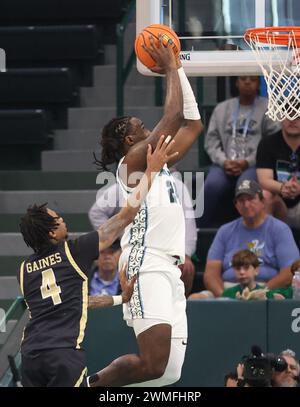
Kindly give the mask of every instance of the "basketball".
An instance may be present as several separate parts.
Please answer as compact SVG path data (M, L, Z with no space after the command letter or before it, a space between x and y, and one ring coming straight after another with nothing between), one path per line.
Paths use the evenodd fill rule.
M158 34L162 34L162 40L164 45L167 46L169 40L171 39L173 42L173 46L172 46L174 54L177 56L179 55L181 48L180 40L177 35L172 29L165 25L159 24L154 24L147 27L136 37L135 44L135 51L136 55L140 62L150 69L156 65L156 63L150 55L143 49L142 45L150 46L149 36L152 35L154 39L154 42L157 46L159 41Z

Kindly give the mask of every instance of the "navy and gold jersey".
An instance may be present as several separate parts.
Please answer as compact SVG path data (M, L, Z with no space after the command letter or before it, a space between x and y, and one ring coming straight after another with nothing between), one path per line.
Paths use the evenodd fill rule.
M87 318L88 286L88 273L94 260L99 257L99 241L98 232L91 232L75 240L63 241L52 247L49 251L32 255L22 263L20 270L19 281L29 312L30 318L24 332L21 348L23 354L38 350L61 348L71 348L80 349L84 336Z

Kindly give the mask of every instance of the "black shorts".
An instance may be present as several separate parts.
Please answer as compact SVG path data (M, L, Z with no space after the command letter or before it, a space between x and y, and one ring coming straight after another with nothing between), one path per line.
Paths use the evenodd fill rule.
M59 349L36 351L29 354L22 354L22 383L24 387L86 387L86 375L87 373L85 351L66 348L64 349Z

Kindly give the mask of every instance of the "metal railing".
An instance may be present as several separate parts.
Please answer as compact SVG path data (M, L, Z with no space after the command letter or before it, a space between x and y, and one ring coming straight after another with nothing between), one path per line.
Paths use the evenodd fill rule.
M7 311L4 316L0 321L0 327L4 326L6 322L7 321L8 321L19 306L19 305L23 303L23 298L22 296L18 296L13 302Z
M24 325L24 312L26 308L23 297L20 296L15 299L6 312L5 315L0 322L2 324L14 319L17 319L17 322L15 326L7 332L3 332L4 335L7 335L3 344L0 351L0 387L4 387L11 386L13 381L13 373L11 370L12 365L18 369L20 362L19 347L20 349L20 342ZM9 357L11 360L9 363Z

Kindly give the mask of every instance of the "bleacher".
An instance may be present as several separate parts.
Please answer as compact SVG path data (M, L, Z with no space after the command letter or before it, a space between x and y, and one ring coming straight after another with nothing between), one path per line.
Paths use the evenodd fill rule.
M29 204L46 202L64 217L70 232L85 232L91 229L87 214L96 197L96 169L91 151L98 148L97 141L101 126L92 123L92 127L86 126L68 131L71 123L68 108L78 109L74 117L78 120L82 103L82 87L89 91L94 84L94 66L103 67L105 46L111 55L105 61L114 60L116 36L116 25L120 20L128 4L128 0L58 0L37 1L3 0L0 5L0 47L6 51L6 72L0 74L0 298L0 307L7 313L6 332L0 334L0 380L8 367L7 354L17 355L24 324L27 319L23 302L17 298L20 293L16 275L21 263L30 252L19 235L19 221ZM79 170L83 156L90 164L90 169ZM59 156L67 168L59 172ZM55 158L47 162L47 153ZM89 103L89 98L85 96L83 104ZM108 91L115 94L114 88Z
M15 0L0 2L0 47L6 51L7 72L0 74L0 144L7 146L2 150L7 159L0 165L3 170L13 158L12 150L15 146L8 149L8 145L32 146L32 154L28 154L28 159L16 157L14 168L27 169L41 168L40 153L56 128L66 128L68 124L67 107L80 105L79 85L91 86L92 82L92 66L103 62L104 37L113 38L116 24L123 14L128 2L123 0L101 1L89 0L84 3L80 0L76 1L45 1L41 2L34 0L25 3ZM52 147L49 142L48 149ZM26 153L30 150L25 148Z
M103 53L102 43L101 39L102 33L102 29L93 24L83 24L79 25L34 25L11 27L0 27L1 48L5 49L9 66L31 64L29 65L54 63L56 64L64 62L77 61L82 64L87 60L93 61L99 53Z
M0 6L0 21L2 24L14 24L30 23L43 24L47 22L57 22L70 23L77 21L91 20L105 23L119 22L124 12L124 8L128 4L127 0L99 0L85 0L84 4L81 0L44 0L42 3L37 0L29 0L25 3L18 0L2 0Z

